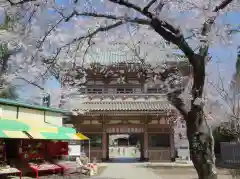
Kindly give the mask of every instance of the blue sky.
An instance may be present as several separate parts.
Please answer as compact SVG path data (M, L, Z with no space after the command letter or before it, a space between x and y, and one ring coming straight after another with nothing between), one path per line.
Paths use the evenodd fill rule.
M235 71L235 62L237 54L237 48L238 44L240 47L240 33L234 36L233 40L231 45L214 45L216 46L210 48L209 51L213 58L212 57L212 62L207 66L207 70L213 79L213 80L217 78L219 69L220 67L221 72L221 76L224 77L226 83L231 80L232 76ZM231 13L226 16L224 16L222 20L233 25L240 25L240 13L238 12L234 12L236 13ZM219 68L218 67L217 63L219 64Z

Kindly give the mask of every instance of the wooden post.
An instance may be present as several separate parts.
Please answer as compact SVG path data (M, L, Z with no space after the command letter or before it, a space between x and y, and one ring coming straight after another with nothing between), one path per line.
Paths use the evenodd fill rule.
M148 145L148 132L144 132L144 159L148 160L149 156Z
M170 138L170 152L171 160L175 160L175 156L176 158L175 153L175 149L174 134L174 125L173 127L174 123L171 121L169 122L170 128L170 134L169 132Z
M104 116L102 116L102 160L105 161L106 161L107 157L107 146L108 148L107 143L107 135L104 123Z
M144 132L144 160L148 160L149 158L148 143L148 129L147 131L148 127L148 123L147 116L145 116Z
M107 136L106 132L103 132L102 135L102 157L103 161L105 161L107 157Z

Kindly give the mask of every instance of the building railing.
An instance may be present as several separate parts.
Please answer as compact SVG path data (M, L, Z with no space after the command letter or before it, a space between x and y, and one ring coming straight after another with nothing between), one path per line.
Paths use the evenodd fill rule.
M84 94L76 94L76 98L78 95L80 98L85 95L88 96L89 96L89 95L93 97L96 96L96 97L100 96L101 98L101 96L105 97L112 96L122 96L122 97L126 96L131 97L129 96L133 97L135 96L146 97L144 96L152 97L150 96L155 97L157 96L162 97L166 97L166 95L161 93L104 93L98 94L94 93L96 94L90 93L91 94L87 93L86 93Z

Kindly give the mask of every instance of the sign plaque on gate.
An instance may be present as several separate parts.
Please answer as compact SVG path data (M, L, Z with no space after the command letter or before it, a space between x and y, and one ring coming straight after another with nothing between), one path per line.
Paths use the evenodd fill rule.
M144 128L140 128L139 126L139 128L133 127L127 127L123 126L125 127L110 127L106 128L106 132L109 133L142 133L144 132Z

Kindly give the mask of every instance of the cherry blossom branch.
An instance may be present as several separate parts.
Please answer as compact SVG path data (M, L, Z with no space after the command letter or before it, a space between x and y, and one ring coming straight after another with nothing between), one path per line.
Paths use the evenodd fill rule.
M224 0L222 3L215 7L215 10L214 8L213 12L217 12L227 7L233 0Z
M239 33L240 31L240 25L239 27L233 28L230 30L229 30L228 34L231 35L229 34Z
M148 12L149 8L158 0L152 0L143 8L143 12Z
M156 15L159 16L159 14L162 10L164 6L165 5L163 0L161 0L155 9Z
M194 51L185 40L184 36L179 27L175 27L174 25L147 11L155 1L151 1L145 8L145 10L135 4L125 0L109 0L109 1L134 10L140 13L149 19L148 20L142 19L144 20L139 21L139 19L134 19L127 17L121 16L123 17L118 17L111 15L92 13L85 12L81 13L75 11L65 20L68 21L75 15L82 16L89 16L94 17L105 18L113 20L121 20L113 24L105 27L101 27L89 34L75 39L67 45L87 38L91 38L99 32L106 31L117 27L121 25L125 22L134 22L140 24L150 25L155 31L167 41L171 42L176 45L181 49L188 59L190 63L193 67L194 77L194 83L192 89L192 93L194 98L193 103L197 97L201 97L205 80L205 58L208 54L207 55L208 49L208 44L205 43L204 45L200 47L199 53L197 55ZM203 24L202 35L205 36L208 34L211 29L211 27L214 22L215 18L211 18ZM222 9L226 7L233 0L225 0L218 6L214 8L213 12L217 12ZM181 107L185 107L182 101L176 98L177 94L173 92L175 99L172 99L172 103L178 108ZM187 115L186 110L179 110L183 115Z
M104 18L114 20L123 20L127 22L135 23L145 25L150 25L150 21L146 19L137 18L133 18L124 16L118 16L103 14L98 13L84 12L78 12L75 10L67 17L65 17L65 21L68 22L72 17L77 16L86 16L91 17Z
M152 13L145 10L145 11L140 7L125 0L109 0L109 1L126 7L134 10L151 19L151 24L150 26L161 36L167 41L171 42L179 47L184 53L192 65L194 62L195 53L191 47L189 46L184 37L179 27L175 27L171 24L169 23L165 20L163 20L158 17L153 15ZM179 111L183 116L187 116L188 112L185 105L181 99L177 96L181 93L177 93L176 91L172 91L172 92L168 94L169 98L168 98L172 103ZM149 7L152 5L148 5L147 8Z
M27 83L32 85L44 91L46 90L41 86L36 83L37 82L32 82L32 81L25 79L27 78L21 77L16 77L15 79L23 80L23 81L27 82Z
M122 21L117 21L117 22L110 25L104 27L100 27L96 29L92 32L86 35L78 37L74 39L70 42L61 47L62 48L64 48L76 42L89 38L91 38L97 34L101 32L108 31L117 27L124 24L126 22Z
M11 0L7 0L10 4L12 6L21 5L25 3L32 2L37 1L35 0L22 0L18 2L14 2Z
M193 71L194 75L193 76L194 80L192 88L192 93L193 97L192 104L192 108L195 108L196 106L194 103L194 101L198 98L202 98L203 89L205 82L205 68L206 60L208 56L209 42L208 44L207 36L211 30L214 23L216 19L216 16L214 16L207 19L207 20L203 25L202 31L201 34L204 38L205 39L201 40L202 44L200 48L199 47L199 52L190 62L193 67ZM234 0L225 0L213 9L213 12L216 13L223 9L233 1Z
M142 8L136 5L125 0L109 0L109 1L126 7L134 10L151 19L151 25L158 34L162 36L165 40L171 42L179 47L184 53L188 58L191 64L194 63L193 61L195 54L184 38L184 37L179 27L175 27L171 24L169 23L165 20L160 19L159 17L155 16L150 12L144 12Z
M186 107L186 106L183 101L179 96L182 92L183 91L177 91L179 92L174 91L176 92L167 94L168 99L176 108L184 118L186 118L188 113L188 111Z
M152 17L152 14L148 12L144 13L142 8L126 0L107 0L113 3L121 5L134 10L150 18Z
M202 36L206 37L209 32L210 32L211 28L214 23L216 19L216 16L212 17L210 17L203 25L202 32ZM225 8L234 0L225 0L213 9L213 12L216 13ZM199 55L204 56L202 57L206 57L208 52L209 45L205 43L207 42L207 40L203 40L204 44L202 46L199 51Z
M54 31L57 26L61 24L60 23L64 20L64 18L60 18L62 19L58 20L56 24L50 27L50 28L45 34L43 38L39 41L38 40L37 48L41 48L43 44L47 38L51 33L53 31Z

